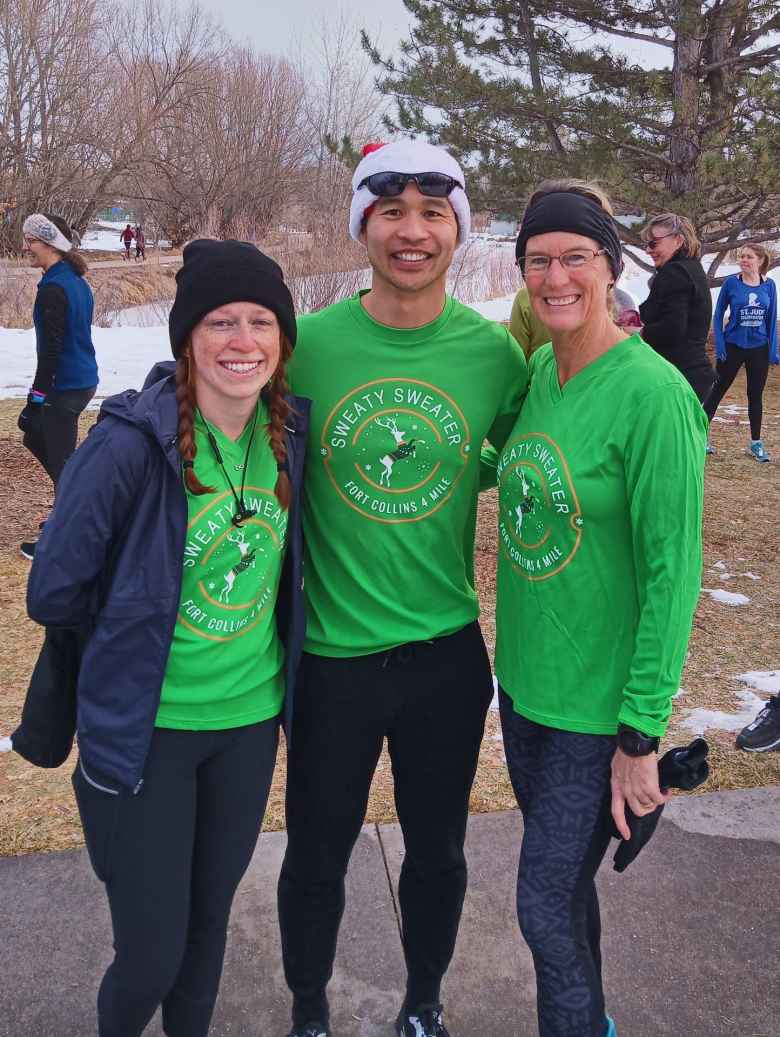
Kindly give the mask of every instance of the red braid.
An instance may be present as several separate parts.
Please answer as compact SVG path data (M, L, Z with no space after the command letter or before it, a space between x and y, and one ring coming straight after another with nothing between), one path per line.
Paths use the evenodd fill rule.
M216 492L214 488L203 485L195 474L194 465L197 449L195 440L194 427L195 394L192 383L190 354L191 346L187 345L177 360L175 376L178 411L178 449L183 461L184 480L187 488L194 495Z
M268 428L269 441L271 449L279 467L275 490L276 497L283 508L288 511L292 500L292 487L286 467L287 459L285 426L290 409L284 395L289 391L286 379L286 365L292 353L292 348L283 332L280 336L280 359L272 380L266 391L270 418Z

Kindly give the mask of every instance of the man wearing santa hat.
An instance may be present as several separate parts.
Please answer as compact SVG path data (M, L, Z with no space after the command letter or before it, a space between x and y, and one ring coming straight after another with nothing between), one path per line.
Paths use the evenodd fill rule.
M386 738L392 766L397 810L406 848L398 890L408 988L395 1026L399 1037L446 1037L439 989L453 952L467 881L463 850L469 799L492 688L490 665L479 625L473 568L480 449L485 438L500 450L516 416L528 382L524 355L509 333L446 294L446 280L456 247L469 238L470 212L461 166L443 149L421 141L405 140L369 148L354 173L349 232L366 247L372 274L371 288L299 320L298 344L288 373L295 392L313 398L304 504L308 630L288 757L287 815L288 845L279 883L279 908L285 975L294 996L290 1037L328 1037L331 1033L326 989L334 963L348 861L364 820L371 781Z

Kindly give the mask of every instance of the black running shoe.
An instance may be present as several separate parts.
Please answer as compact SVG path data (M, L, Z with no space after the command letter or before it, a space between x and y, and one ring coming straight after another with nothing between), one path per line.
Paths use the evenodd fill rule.
M409 1011L402 1010L396 1021L396 1032L399 1037L451 1037L442 1022L442 1004L422 1004Z
M31 561L33 560L36 546L36 542L23 542L20 546L20 551L23 557Z
M286 1037L331 1037L331 1033L329 1025L316 1021L295 1025Z
M780 696L773 696L759 713L756 718L739 733L736 739L736 746L744 751L755 752L780 751Z

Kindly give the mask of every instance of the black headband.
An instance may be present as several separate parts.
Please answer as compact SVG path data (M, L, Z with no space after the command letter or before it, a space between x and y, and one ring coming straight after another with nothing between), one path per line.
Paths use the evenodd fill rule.
M623 271L622 250L614 219L596 202L578 193L567 191L545 194L526 211L517 240L515 252L518 261L524 256L527 243L531 237L557 231L577 233L595 240L607 253L613 275L617 279Z

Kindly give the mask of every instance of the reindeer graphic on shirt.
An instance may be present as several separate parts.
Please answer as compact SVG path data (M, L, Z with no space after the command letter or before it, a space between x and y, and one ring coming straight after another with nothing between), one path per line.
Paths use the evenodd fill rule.
M224 577L225 583L218 597L219 603L229 604L229 596L232 591L237 576L250 568L255 568L255 562L258 549L250 549L250 545L246 543L244 530L238 528L235 534L227 534L227 540L231 543L235 544L239 551L240 557L239 561L226 572ZM261 554L265 552L260 549Z
M538 502L531 494L531 487L527 481L524 472L522 468L518 468L514 472L521 481L523 497L519 505L514 508L514 512L516 519L515 530L516 536L521 537L523 522L525 516L533 513Z
M380 463L384 467L380 476L379 483L389 488L391 475L396 462L411 456L416 457L416 444L422 441L418 438L412 438L407 442L405 438L406 433L398 428L396 420L389 418L385 421L375 417L374 422L379 426L388 430L395 440L395 449L380 457Z

